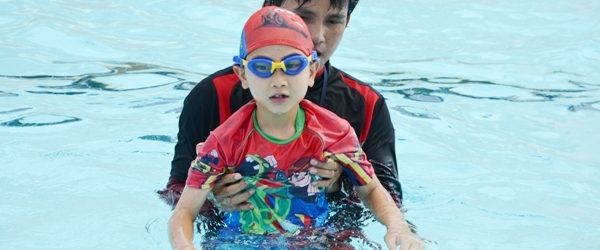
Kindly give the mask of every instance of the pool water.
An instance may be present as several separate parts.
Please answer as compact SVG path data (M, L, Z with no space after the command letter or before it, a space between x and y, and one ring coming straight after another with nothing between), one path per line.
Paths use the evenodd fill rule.
M342 43L332 60L333 64L370 83L387 98L396 132L398 164L405 197L406 217L417 226L429 249L596 249L600 243L600 132L600 2L579 0L535 1L443 1L439 0L411 1L360 1ZM238 46L239 33L246 17L260 6L260 1L56 1L0 1L0 197L0 249L169 249L166 225L171 209L160 201L154 191L163 188L169 173L183 99L200 79L230 64ZM357 249L369 249L382 243L383 227L371 222L363 231L373 243L352 242Z

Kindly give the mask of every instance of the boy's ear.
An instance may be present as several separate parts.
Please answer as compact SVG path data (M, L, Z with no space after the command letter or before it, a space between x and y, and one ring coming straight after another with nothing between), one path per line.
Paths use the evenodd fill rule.
M307 86L312 87L314 84L318 68L320 67L320 62L317 61L310 64L309 69L310 70L309 85Z
M248 84L247 79L245 75L245 69L237 65L234 65L233 68L234 73L237 75L241 82L241 86L245 89L248 89Z

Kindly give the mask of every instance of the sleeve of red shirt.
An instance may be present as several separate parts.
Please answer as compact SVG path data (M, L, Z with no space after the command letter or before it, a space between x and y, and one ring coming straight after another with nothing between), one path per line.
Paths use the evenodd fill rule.
M212 133L207 139L203 146L196 148L197 156L195 160L193 160L189 169L186 185L190 187L204 189L213 188L218 177L224 173L226 164L223 158L224 153L215 136Z
M325 157L334 159L339 162L342 167L343 174L347 177L351 184L355 186L362 186L371 182L374 175L374 171L373 167L366 157L366 155L361 148L357 137L354 130L347 122L343 122L344 126L342 126L342 132L334 142L326 148Z

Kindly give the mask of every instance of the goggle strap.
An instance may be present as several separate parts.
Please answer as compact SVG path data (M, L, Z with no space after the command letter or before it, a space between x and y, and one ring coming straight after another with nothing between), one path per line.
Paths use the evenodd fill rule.
M311 53L309 58L311 62L315 62L319 61L319 58L317 52L313 50Z
M241 66L243 65L243 59L239 56L234 56L233 59L234 65Z

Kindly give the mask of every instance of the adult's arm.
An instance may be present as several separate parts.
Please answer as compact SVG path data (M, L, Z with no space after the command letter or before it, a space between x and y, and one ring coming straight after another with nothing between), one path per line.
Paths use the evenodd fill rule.
M185 185L190 164L195 159L196 155L195 148L198 143L205 141L212 130L218 126L219 122L217 93L212 82L212 77L207 77L195 86L185 99L179 119L179 128L177 136L178 140L175 146L174 155L171 165L170 176L165 189L158 192L161 198L168 204L175 206ZM210 205L210 202L205 203Z
M376 175L384 188L388 191L397 204L401 206L402 196L402 191L400 182L398 176L398 172L395 151L395 138L393 125L391 121L390 114L384 98L381 95L375 105L372 122L367 138L362 147L373 167Z

